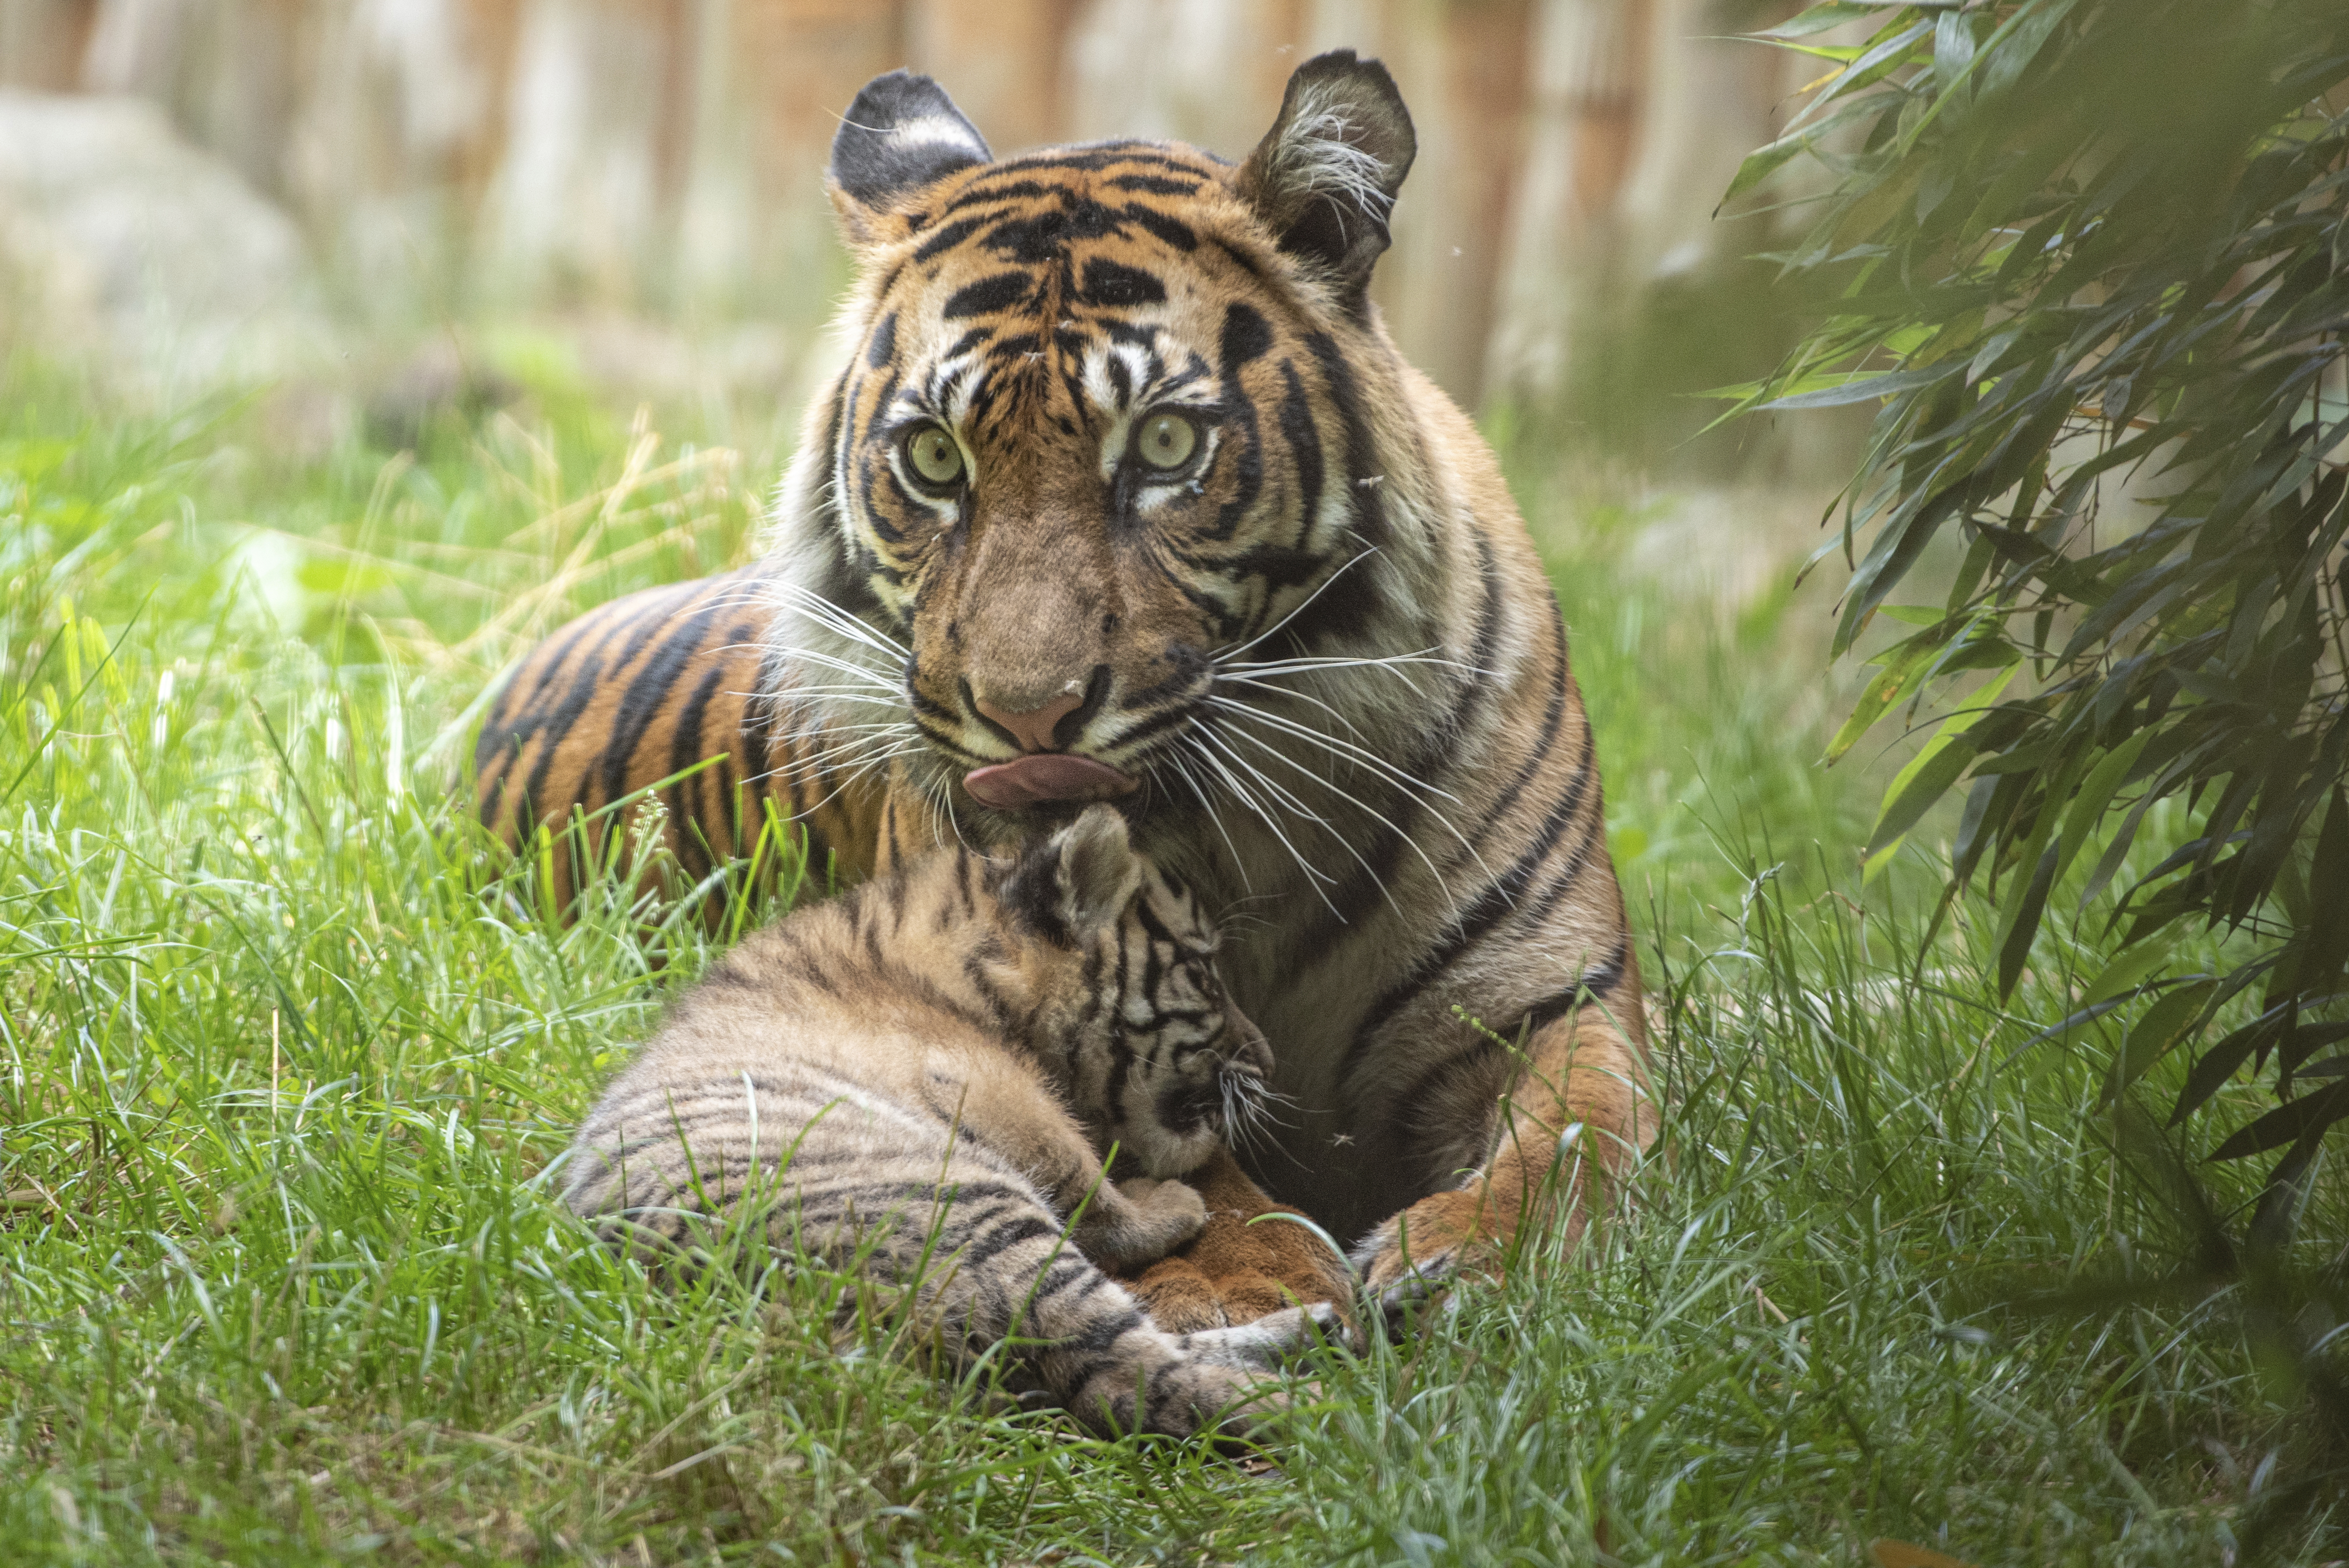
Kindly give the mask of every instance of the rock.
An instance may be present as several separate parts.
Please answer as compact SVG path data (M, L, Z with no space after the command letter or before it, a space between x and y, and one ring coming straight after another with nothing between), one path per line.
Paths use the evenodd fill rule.
M111 389L175 400L211 390L331 371L341 355L300 231L286 213L253 190L228 162L183 141L155 106L137 99L0 92L0 349L29 349Z

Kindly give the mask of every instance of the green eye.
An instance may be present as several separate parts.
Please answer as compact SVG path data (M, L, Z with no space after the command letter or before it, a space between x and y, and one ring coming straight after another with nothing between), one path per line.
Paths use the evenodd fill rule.
M1178 469L1192 457L1198 442L1198 431L1191 421L1180 415L1161 412L1143 421L1135 444L1143 462L1156 470Z
M965 470L961 452L951 434L939 425L930 424L918 427L905 439L904 447L908 461L919 477L932 485L946 486L960 482Z

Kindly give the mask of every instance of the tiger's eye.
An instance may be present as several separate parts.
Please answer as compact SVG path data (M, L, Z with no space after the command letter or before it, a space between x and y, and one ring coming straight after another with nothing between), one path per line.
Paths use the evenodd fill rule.
M1173 413L1157 413L1143 422L1138 436L1137 447L1143 462L1159 470L1174 470L1188 461L1196 447L1198 437L1195 426L1187 419Z
M942 486L955 483L962 478L964 467L961 452L953 437L941 426L931 424L920 427L905 439L905 448L907 457L917 474L930 483Z

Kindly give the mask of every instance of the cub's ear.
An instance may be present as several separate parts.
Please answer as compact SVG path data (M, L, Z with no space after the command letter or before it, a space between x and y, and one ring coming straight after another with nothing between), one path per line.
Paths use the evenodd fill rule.
M1390 74L1379 61L1358 59L1351 50L1337 50L1308 59L1291 75L1276 124L1237 172L1236 186L1274 232L1282 249L1328 269L1350 307L1360 302L1376 260L1392 241L1387 218L1417 151L1412 119Z
M983 138L931 78L899 69L874 78L861 90L846 112L833 142L828 182L834 205L853 244L864 244L876 235L881 219L913 193L954 171L992 161Z
M1143 868L1132 846L1126 821L1113 806L1100 803L1087 807L1072 824L1054 834L1052 841L1059 852L1057 884L1060 917L1072 933L1088 936L1106 929L1120 918L1140 887Z
M1103 804L1087 807L1071 824L1045 837L1030 841L1009 870L1001 886L1001 900L1024 924L1055 940L1074 943L1096 935L1118 919L1139 888L1143 867L1133 848L1124 819L1112 806Z

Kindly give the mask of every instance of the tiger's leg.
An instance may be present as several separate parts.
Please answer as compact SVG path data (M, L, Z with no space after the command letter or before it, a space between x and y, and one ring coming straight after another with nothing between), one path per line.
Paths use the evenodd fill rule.
M1622 1178L1653 1142L1659 1126L1645 1046L1645 1023L1635 968L1628 965L1610 992L1537 1030L1526 1043L1525 1069L1503 1105L1489 1158L1458 1189L1429 1195L1376 1228L1354 1251L1367 1287L1391 1306L1464 1267L1486 1268L1502 1263L1511 1243L1556 1222L1563 1225L1569 1247L1579 1240L1592 1217L1610 1203Z
M1250 1223L1264 1215L1298 1215L1299 1211L1275 1203L1259 1190L1228 1151L1219 1151L1209 1164L1184 1179L1201 1194L1207 1210L1206 1225L1192 1241L1123 1282L1164 1331L1185 1334L1248 1323L1295 1305L1328 1304L1341 1320L1349 1318L1354 1286L1346 1262L1314 1228L1286 1218Z

